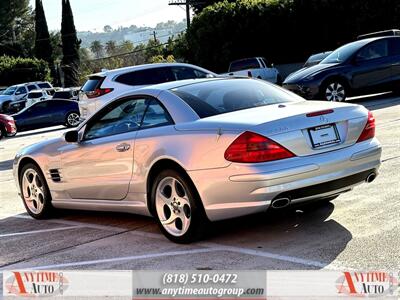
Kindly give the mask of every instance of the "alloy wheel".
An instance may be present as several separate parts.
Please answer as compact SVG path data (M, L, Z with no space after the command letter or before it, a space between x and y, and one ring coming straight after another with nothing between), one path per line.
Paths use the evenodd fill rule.
M45 198L44 184L41 178L37 172L33 169L28 168L24 173L22 180L22 186L23 198L26 205L29 210L34 214L40 214L44 208Z
M331 101L336 101L340 102L345 100L346 96L345 89L343 85L337 82L335 82L328 85L325 92L325 96L326 100Z
M189 229L191 221L191 207L187 192L183 184L175 178L171 177L164 177L159 183L156 188L156 209L157 215L164 229L170 234L176 237L184 235Z
M79 125L80 121L80 118L78 114L76 113L70 113L67 118L67 121L68 125L73 127Z

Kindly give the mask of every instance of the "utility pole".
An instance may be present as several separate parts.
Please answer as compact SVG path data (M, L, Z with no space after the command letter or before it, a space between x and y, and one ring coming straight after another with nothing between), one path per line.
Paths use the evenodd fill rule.
M153 35L154 39L154 42L157 42L156 35L156 31L152 31L154 32L150 35Z
M192 0L170 0L168 5L176 5L181 6L179 5L184 5L186 9L186 13L187 27L188 29L190 26L190 5L196 4L200 1Z

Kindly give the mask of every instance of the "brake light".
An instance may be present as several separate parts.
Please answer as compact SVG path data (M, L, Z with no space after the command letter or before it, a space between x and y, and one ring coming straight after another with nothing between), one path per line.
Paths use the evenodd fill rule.
M113 91L113 88L98 88L93 91L87 92L86 93L87 97L91 99L92 98L100 97L101 96L109 93Z
M225 159L232 162L249 163L255 163L271 161L294 157L295 155L291 152L282 146L275 142L261 135L252 132L246 131L233 141L231 145L227 148L224 155Z
M326 109L328 110L316 111L318 112L307 113L306 116L309 117L319 116L321 115L333 113L335 111L332 109Z
M368 114L368 119L366 124L359 138L358 137L357 143L360 142L373 138L375 135L375 119L371 111L369 111Z

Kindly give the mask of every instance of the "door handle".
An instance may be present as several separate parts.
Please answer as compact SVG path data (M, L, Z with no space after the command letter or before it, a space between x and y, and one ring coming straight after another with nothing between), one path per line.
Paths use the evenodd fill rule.
M123 144L120 144L116 146L116 150L119 152L124 152L129 150L130 149L130 145L126 143L121 143Z

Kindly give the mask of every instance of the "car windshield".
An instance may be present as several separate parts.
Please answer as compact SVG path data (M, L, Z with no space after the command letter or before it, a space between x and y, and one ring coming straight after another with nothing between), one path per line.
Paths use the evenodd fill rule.
M352 55L364 45L364 42L354 42L345 45L337 49L320 62L320 64L340 63L344 62L349 59Z
M15 91L17 88L17 86L10 86L12 87L8 87L3 93L3 95L13 95Z
M183 100L198 114L200 118L203 118L225 113L252 108L280 103L296 101L302 101L302 98L280 88L260 80L246 79L229 79L225 80L220 80L210 81L182 86L183 87L173 88L171 91Z

